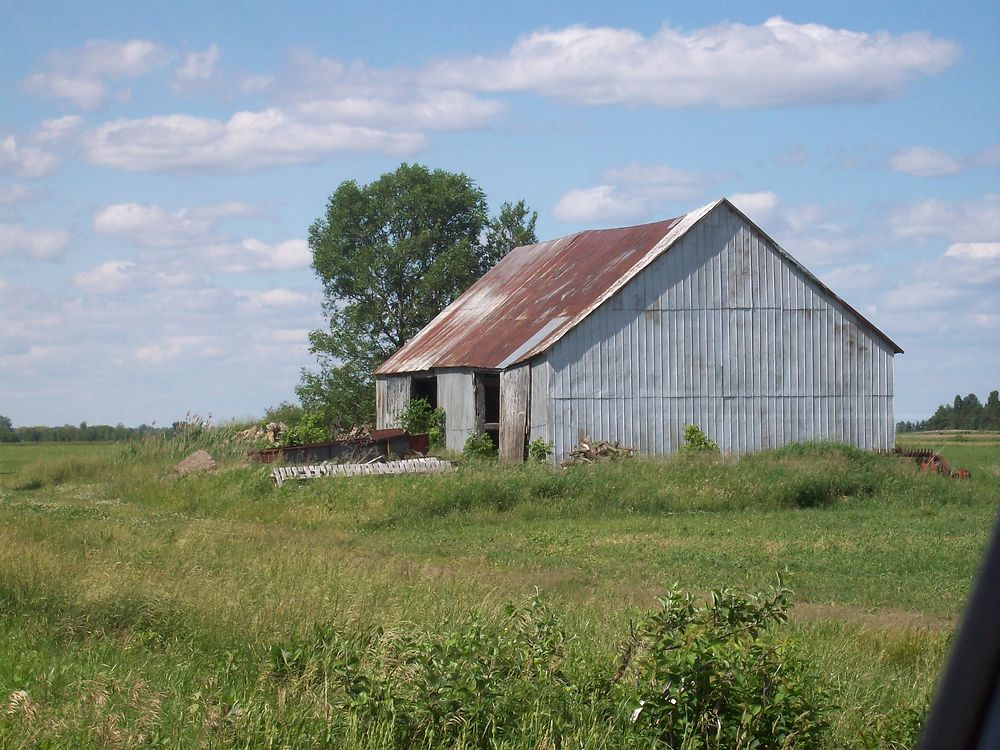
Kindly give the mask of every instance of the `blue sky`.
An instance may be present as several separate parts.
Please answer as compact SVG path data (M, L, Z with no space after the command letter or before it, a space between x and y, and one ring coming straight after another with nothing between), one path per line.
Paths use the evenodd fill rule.
M23 424L173 422L189 412L221 418L253 416L292 396L300 368L312 366L306 332L320 325L321 291L309 267L307 231L341 180L371 181L405 160L467 173L485 190L492 206L523 197L538 213L542 240L589 227L620 226L677 215L727 195L790 252L907 350L896 359L896 417L921 418L958 392L984 395L1000 383L1000 13L989 3L741 3L722 12L709 4L553 3L290 4L3 2L0 44L0 412Z

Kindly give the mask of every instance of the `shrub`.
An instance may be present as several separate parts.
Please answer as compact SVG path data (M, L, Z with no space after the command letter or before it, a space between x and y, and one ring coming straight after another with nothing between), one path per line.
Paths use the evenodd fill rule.
M528 448L528 454L530 459L536 461L543 462L547 460L549 456L553 453L554 447L553 443L547 441L543 438L537 438L529 443Z
M498 454L497 448L488 434L484 432L483 433L470 435L465 442L463 449L463 456L474 459L485 460L491 460L496 458Z
M331 432L322 415L316 412L306 412L302 417L299 422L289 429L282 438L282 444L290 446L301 445L324 442L331 439Z
M406 406L399 416L400 427L411 434L419 434L426 433L431 447L441 447L444 443L445 413L441 408L432 408L429 402L423 397L410 399Z
M631 675L639 699L631 720L670 747L730 748L737 747L814 747L827 725L823 715L828 698L807 672L805 664L765 637L771 624L786 622L789 593L779 580L779 585L762 594L744 595L727 590L713 591L710 602L700 606L693 595L679 592L676 587L659 600L660 608L649 614L628 646L615 679Z
M704 432L701 428L693 424L686 424L684 429L682 450L689 453L718 452L719 448L716 442L712 441Z

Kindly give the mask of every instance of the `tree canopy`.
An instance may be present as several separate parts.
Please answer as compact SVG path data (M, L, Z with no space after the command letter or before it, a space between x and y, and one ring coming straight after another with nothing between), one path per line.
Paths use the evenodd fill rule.
M901 432L915 431L961 429L1000 430L1000 391L994 390L989 393L984 405L974 393L964 397L956 395L951 405L941 404L932 416L926 420L915 422L899 422L896 429Z
M322 412L329 424L339 427L369 421L374 417L374 387L372 371L515 246L536 241L534 228L537 215L520 202L503 204L497 217L490 219L485 194L469 176L405 163L366 186L351 180L342 182L328 200L326 214L310 226L309 243L313 256L313 267L324 288L323 312L328 327L310 333L311 350L319 362L319 372L303 371L297 394L306 410Z

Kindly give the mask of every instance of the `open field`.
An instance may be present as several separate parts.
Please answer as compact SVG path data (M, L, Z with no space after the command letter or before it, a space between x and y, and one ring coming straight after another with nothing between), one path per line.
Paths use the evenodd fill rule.
M566 670L573 685L589 684L584 676L613 673L631 623L674 583L702 597L714 588L761 589L783 572L794 593L790 622L768 636L785 642L830 694L822 747L904 747L914 736L1000 504L1000 442L944 444L945 457L974 471L970 482L923 475L906 462L831 448L795 448L741 459L636 461L562 471L541 467L466 466L452 475L315 481L273 489L264 468L244 465L234 452L221 456L218 474L178 478L169 469L193 446L153 441L136 445L1 447L0 504L0 746L105 747L406 746L395 725L339 698L316 633L380 633L380 644L408 634L460 634L476 623L487 633L505 632L504 604L525 601L537 587L566 632ZM626 695L614 722L582 693L568 709L573 725L545 724L541 701L485 744L513 747L581 746L648 746L648 739L632 732ZM463 734L422 738L427 746L477 745ZM370 644L364 653L372 664L382 664Z
M940 451L953 466L965 468L975 473L990 473L1000 476L1000 432L955 430L953 431L934 431L903 433L897 435L897 445L906 448L916 448Z

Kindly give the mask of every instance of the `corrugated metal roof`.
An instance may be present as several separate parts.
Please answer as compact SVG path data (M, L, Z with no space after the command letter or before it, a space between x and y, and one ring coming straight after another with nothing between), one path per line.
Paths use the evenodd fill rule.
M631 227L585 231L546 242L515 248L375 371L381 375L446 368L504 369L542 353L628 282L713 209L726 202L725 198L678 218ZM817 280L816 282L864 322L868 322ZM902 351L872 325L873 329L898 351ZM782 251L797 266L808 273L801 265Z

